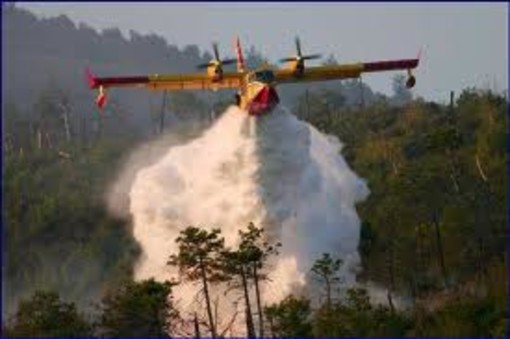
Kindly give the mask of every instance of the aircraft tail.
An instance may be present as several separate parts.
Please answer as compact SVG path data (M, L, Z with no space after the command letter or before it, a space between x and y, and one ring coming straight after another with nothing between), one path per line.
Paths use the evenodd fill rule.
M99 92L97 97L96 98L95 102L99 109L101 109L106 105L107 97L105 92L103 86L97 83L97 79L93 73L92 73L88 67L86 68L85 69L85 75L87 79L89 87L92 89L97 88L99 88Z
M86 67L85 70L85 75L88 82L88 84L90 88L96 88L97 86L96 82L96 78L93 73L92 73L88 67Z
M240 72L244 72L245 70L244 58L243 55L239 37L236 37L235 46L236 53L237 59L237 71Z

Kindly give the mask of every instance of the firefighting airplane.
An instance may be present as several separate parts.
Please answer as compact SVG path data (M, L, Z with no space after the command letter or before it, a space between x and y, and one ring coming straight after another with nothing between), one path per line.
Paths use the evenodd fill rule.
M203 90L238 89L236 96L236 104L250 115L259 116L271 112L279 102L279 98L274 86L280 84L353 78L359 78L362 73L366 73L397 70L407 70L408 77L405 85L409 88L415 86L416 80L410 71L418 66L419 56L415 59L409 59L391 60L328 66L305 67L305 61L320 58L320 54L302 55L300 40L296 37L295 41L296 55L279 60L288 64L286 68L271 69L267 65L255 70L246 69L239 38L235 42L236 59L230 59L220 60L217 44L213 44L214 57L209 63L198 65L198 69L206 69L205 73L179 74L157 74L141 76L111 77L95 77L87 68L86 73L90 89L99 89L99 93L96 99L96 104L101 110L106 104L106 89L112 87L138 86L154 90ZM223 72L223 65L233 64L237 62L237 72Z

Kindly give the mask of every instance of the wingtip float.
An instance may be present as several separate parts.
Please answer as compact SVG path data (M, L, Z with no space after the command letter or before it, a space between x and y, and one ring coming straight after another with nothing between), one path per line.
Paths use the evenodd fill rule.
M118 77L95 77L87 67L85 72L90 88L99 90L96 100L97 106L101 109L105 107L107 100L106 89L110 87L126 87L137 86L155 90L204 90L237 89L238 91L235 97L236 103L240 108L255 116L261 115L271 112L279 102L276 86L282 84L289 83L358 78L364 73L402 70L407 71L406 87L411 88L416 85L416 79L412 72L418 65L421 55L421 48L416 59L405 59L378 61L328 66L305 67L305 61L320 58L320 54L303 55L300 40L296 37L295 44L296 52L294 56L279 60L288 64L283 68L272 68L266 65L257 69L249 70L245 67L244 59L239 37L235 38L234 45L236 59L220 59L217 43L213 44L214 58L207 63L196 66L207 71L200 73L132 76ZM224 72L223 65L232 64L237 63L237 70L233 72Z

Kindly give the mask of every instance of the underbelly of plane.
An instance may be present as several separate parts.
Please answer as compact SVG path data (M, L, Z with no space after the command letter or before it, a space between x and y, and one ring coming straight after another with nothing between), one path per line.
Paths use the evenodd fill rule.
M261 86L257 86L256 91L252 91L252 96L248 100L245 109L248 113L250 115L258 116L270 113L277 105L279 102L279 98L277 93L274 87L267 85L263 85Z

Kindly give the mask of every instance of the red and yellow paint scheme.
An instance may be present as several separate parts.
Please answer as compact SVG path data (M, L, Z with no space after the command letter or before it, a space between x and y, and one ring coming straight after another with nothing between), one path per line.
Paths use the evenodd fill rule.
M278 84L357 78L366 73L400 70L406 70L408 74L406 86L410 88L414 86L416 81L410 70L418 67L419 57L412 59L404 59L326 66L305 67L304 62L307 60L321 58L318 54L302 56L300 42L296 37L296 45L297 55L279 60L288 64L286 68L272 68L267 65L255 70L246 69L239 39L238 37L235 42L236 59L221 60L218 51L217 45L213 43L214 57L209 63L199 65L198 68L205 68L206 72L202 73L180 74L158 74L139 76L113 77L96 77L87 70L86 72L90 88L100 90L96 102L99 108L103 108L107 102L106 90L111 87L136 86L143 87L154 90L203 90L238 89L236 96L236 104L251 115L262 115L270 112L279 102L279 98L275 88ZM237 63L237 72L223 72L223 65Z

